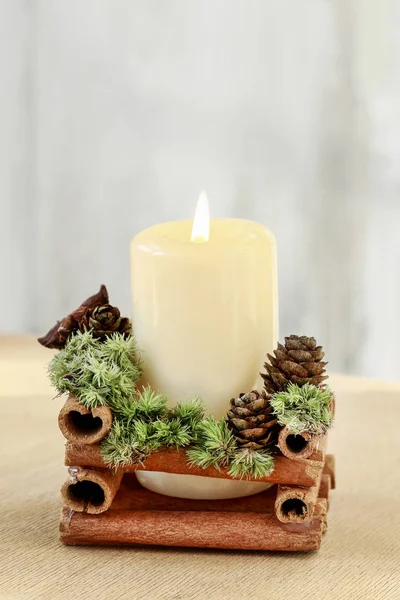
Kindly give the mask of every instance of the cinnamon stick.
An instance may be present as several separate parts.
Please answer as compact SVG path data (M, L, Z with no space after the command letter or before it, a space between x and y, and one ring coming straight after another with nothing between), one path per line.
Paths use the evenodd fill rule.
M328 528L328 522L327 518L328 514L328 510L329 508L327 499L323 498L318 498L315 508L314 515L313 519L320 518L322 522L322 534L325 534Z
M66 439L74 443L89 444L93 444L99 442L106 436L110 429L112 424L112 413L110 408L106 406L99 406L93 409L89 409L77 401L76 397L70 396L65 403L59 414L58 420L59 428Z
M335 489L336 485L335 470L335 459L334 455L330 454L329 454L325 456L325 461L323 469L323 473L329 475L331 480L331 489Z
M318 497L321 498L326 499L328 507L329 507L329 503L331 486L331 477L327 474L323 473L321 477L320 488L319 487Z
M273 514L243 513L188 511L122 510L110 510L98 516L76 513L70 514L70 510L63 508L60 526L60 540L67 545L128 545L133 544L227 549L283 551L302 551L317 550L320 546L324 520L320 517L303 526L298 525L295 531L289 531L282 526Z
M316 484L311 487L307 488L295 486L278 485L275 506L275 512L278 519L284 523L303 523L312 520L318 496L322 472L321 468L319 474Z
M150 455L143 464L126 465L123 470L130 472L142 470L157 471L180 474L188 474L200 476L227 479L232 479L225 468L219 472L215 467L202 468L189 466L185 451L172 449L158 452ZM251 481L290 484L308 487L314 486L318 480L323 466L323 461L301 459L294 461L278 455L275 460L275 467L273 472L268 476L258 479L250 477ZM79 445L71 443L66 444L65 464L69 466L81 465L86 467L107 468L100 454L100 446L94 445Z
M306 432L294 435L287 427L281 429L278 438L278 446L284 456L290 459L307 458L311 456L317 447L319 439L318 437Z
M313 453L311 454L310 459L325 462L325 458L327 443L328 436L324 435L317 438L317 443Z
M125 473L118 491L113 501L111 509L116 510L130 510L203 511L231 512L240 513L244 512L267 513L273 514L277 487L273 485L265 491L246 497L227 499L213 500L201 499L188 499L162 495L151 491L141 485L138 481L134 473Z
M109 470L86 469L79 467L74 467L69 469L70 477L63 485L61 489L61 495L66 506L71 509L78 512L85 512L94 515L100 514L109 508L119 488L123 473L121 469L116 472Z

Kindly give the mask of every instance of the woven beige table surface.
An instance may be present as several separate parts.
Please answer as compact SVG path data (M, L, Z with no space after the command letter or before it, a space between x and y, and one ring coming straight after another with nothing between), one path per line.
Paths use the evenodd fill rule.
M194 600L279 599L357 600L400 599L400 385L341 376L331 377L331 385L337 392L337 414L335 427L330 434L329 450L337 455L337 488L332 495L328 532L318 553L299 554L255 553L147 548L103 548L63 547L58 541L58 522L61 505L59 489L66 475L63 459L64 442L57 426L57 415L63 401L53 399L54 395L47 382L45 366L53 353L40 347L32 337L0 337L0 416L1 420L0 505L0 599L108 599Z

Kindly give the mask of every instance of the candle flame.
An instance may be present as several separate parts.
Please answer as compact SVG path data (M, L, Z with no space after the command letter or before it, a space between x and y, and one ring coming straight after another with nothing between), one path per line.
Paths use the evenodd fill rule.
M209 205L206 193L202 191L199 197L195 213L191 237L191 241L198 243L209 241L210 225Z

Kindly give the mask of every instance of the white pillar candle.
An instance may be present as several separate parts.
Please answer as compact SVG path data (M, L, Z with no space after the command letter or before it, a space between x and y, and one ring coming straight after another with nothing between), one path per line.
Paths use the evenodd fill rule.
M226 415L230 399L242 392L250 391L260 384L259 374L266 354L276 347L278 329L277 274L275 240L272 233L262 225L251 221L235 219L211 219L207 233L208 219L203 216L203 233L198 231L189 220L159 224L139 233L131 242L131 275L133 306L133 331L143 358L144 382L169 397L170 404L197 397L203 398L207 413L219 418ZM137 476L142 485L156 492L179 497L214 499L245 496L266 489L269 484L160 473L140 472Z

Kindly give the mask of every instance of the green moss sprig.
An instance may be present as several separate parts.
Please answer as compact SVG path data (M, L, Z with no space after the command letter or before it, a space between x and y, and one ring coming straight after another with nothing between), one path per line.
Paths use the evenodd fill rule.
M72 336L61 351L55 355L50 363L48 371L51 382L59 394L68 393L75 395L82 404L89 408L93 408L100 405L107 405L117 414L127 415L137 410L133 400L136 390L136 385L141 373L140 361L135 341L132 336L126 337L119 333L114 333L104 341L98 341L89 330Z
M58 354L54 356L49 366L50 380L59 394L70 393L89 409L103 404L111 408L114 417L111 429L101 445L101 453L105 463L112 467L124 466L144 461L149 454L163 448L188 448L187 454L191 464L203 467L227 468L233 477L264 477L272 471L274 464L273 458L265 451L244 450L238 447L236 439L229 430L225 419L217 420L212 416L205 418L203 402L199 399L179 403L169 408L167 396L156 392L149 387L138 390L137 386L141 373L140 357L133 337L115 333L103 340L96 338L90 330L73 334Z
M210 416L199 423L197 441L195 445L187 451L190 464L204 468L212 466L219 470L223 467L227 467L230 475L236 478L246 478L250 476L261 478L269 475L274 470L274 459L267 451L239 448L236 439L227 426L225 419L217 420L212 416Z
M273 456L264 450L253 450L249 448L242 448L236 450L234 455L230 464L229 474L233 477L247 478L250 476L257 478L261 478L270 475L274 468L275 462Z
M133 404L128 413L120 411L114 419L111 430L101 445L101 454L106 464L116 467L144 461L149 454L162 448L183 447L195 442L197 438L197 428L203 417L204 411L201 399L196 399L191 402L180 403L172 408L167 408L167 396L155 393L149 386L136 393Z
M279 392L273 395L270 401L271 405L280 425L285 426L294 434L299 434L303 432L308 432L317 435L321 435L326 433L333 423L333 415L330 407L334 393L327 387L321 388L308 383L301 387L295 384L290 383L285 391Z
M219 470L223 467L228 466L237 448L236 440L228 428L225 419L216 420L214 416L208 416L199 423L197 429L197 441L196 446L187 451L190 464L205 468L212 466Z

